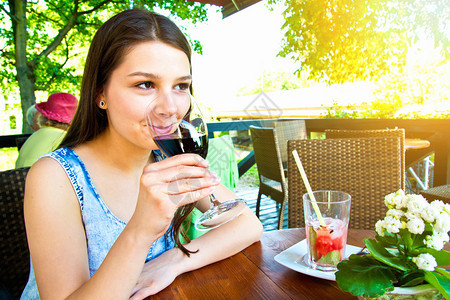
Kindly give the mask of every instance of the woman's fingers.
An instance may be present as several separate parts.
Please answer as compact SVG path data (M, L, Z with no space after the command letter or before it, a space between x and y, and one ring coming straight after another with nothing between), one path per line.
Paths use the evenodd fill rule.
M135 293L130 297L130 300L141 300L146 298L147 297L156 293L153 288L149 287L147 287L141 289Z
M178 207L180 207L184 205L198 201L206 197L212 193L216 187L216 185L212 186L204 187L198 189L184 192L175 194L171 194L167 195L167 196L173 204L174 204Z
M155 171L143 173L147 176L154 177L152 182L162 182L167 183L178 180L188 178L216 178L218 177L216 173L205 168L194 166L179 165L173 167L162 169Z
M220 178L213 172L207 169L208 162L199 156L194 154L184 154L168 158L160 162L148 165L144 170L141 180L144 185L151 194L163 196L170 199L171 203L175 204L177 207L200 200L210 194L220 182Z
M145 167L144 172L148 171L148 172L161 170L164 169L176 166L183 166L181 165L190 166L195 166L205 168L209 168L209 162L204 159L199 155L195 154L185 153L187 154L178 155L171 157L165 159L159 162L150 164Z
M171 202L179 207L185 205L189 203L195 202L205 197L214 191L215 187L220 183L220 179L217 177L205 177L195 178L183 177L167 184L167 190L163 191L171 201Z
M185 177L181 177L181 178L168 183L167 195L174 195L197 191L205 188L217 186L220 182L220 178L216 177L205 177L195 178Z

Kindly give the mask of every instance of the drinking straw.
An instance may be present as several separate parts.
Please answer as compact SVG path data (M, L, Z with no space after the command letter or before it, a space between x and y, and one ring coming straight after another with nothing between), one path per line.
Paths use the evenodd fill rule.
M293 150L292 153L304 183L308 193L311 200L312 205L321 226L326 227L318 206L317 205L316 200L313 193L303 167L298 154L296 150Z
M330 209L331 197L331 191L327 191L328 206L328 209Z

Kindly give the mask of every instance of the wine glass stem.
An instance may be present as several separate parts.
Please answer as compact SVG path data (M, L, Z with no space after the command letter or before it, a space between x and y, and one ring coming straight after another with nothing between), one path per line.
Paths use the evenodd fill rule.
M210 194L209 197L210 203L210 207L212 208L221 204L218 200L216 200L215 196L212 194Z

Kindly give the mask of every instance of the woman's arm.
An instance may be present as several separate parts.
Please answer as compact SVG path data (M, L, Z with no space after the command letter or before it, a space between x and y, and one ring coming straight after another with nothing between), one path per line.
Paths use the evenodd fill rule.
M146 264L135 289L136 292L131 299L142 299L150 295L157 293L172 283L177 276L183 273L194 270L226 258L232 256L260 239L262 232L262 225L259 220L247 206L243 213L235 219L193 240L189 244L185 244L186 248L192 251L199 250L188 257L182 253L179 249L175 248L167 252ZM236 198L235 194L221 184L214 192L216 198L220 201ZM201 211L206 211L209 207L209 200L206 198L201 200L198 206Z
M42 158L29 171L26 183L24 210L28 241L37 284L41 299L64 299L70 295L74 298L89 299L119 299L118 295L125 295L130 293L130 286L134 285L143 266L148 249L149 241L139 237L132 228L126 227L123 233L111 250L101 267L101 273L90 279L86 240L79 204L74 191L63 169L57 162L50 158ZM127 276L123 276L124 269L128 271Z
M92 299L128 299L140 275L151 244L166 231L172 220L166 216L172 216L177 207L169 198L168 187L174 179L186 183L176 196L191 201L196 201L211 192L212 186L217 185L209 173L204 171L205 166L199 167L198 157L187 155L169 159L147 166L142 176L138 204L134 214L94 275L90 278L87 251L86 238L78 201L67 176L59 163L50 158L43 158L33 165L28 174L25 191L24 210L29 246L39 292L42 299L60 299L69 298ZM188 178L176 176L182 168L186 174L197 174L196 191L192 193ZM187 192L189 196L182 195Z

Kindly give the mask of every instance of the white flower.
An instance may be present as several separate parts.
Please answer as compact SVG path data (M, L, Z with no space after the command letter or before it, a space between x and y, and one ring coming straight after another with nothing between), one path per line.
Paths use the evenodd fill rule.
M440 213L440 211L437 207L430 204L427 204L423 209L420 214L422 218L426 221L430 223L432 223L435 221L436 217L438 217Z
M449 236L447 232L443 232L445 233L437 233L434 235L439 235L441 239L442 239L444 243L449 242Z
M408 212L404 213L404 215L408 220L417 218L421 218L421 215L419 211L419 213L415 213Z
M406 206L408 210L409 213L416 214L420 214L424 207L425 207L429 204L428 203L424 197L420 195L408 195L407 197L407 201Z
M387 231L392 234L394 233L398 233L399 231L402 227L401 221L398 219L391 216L386 216L384 219L384 226Z
M414 234L422 234L425 228L425 224L423 220L419 218L413 218L409 220L408 221L406 225L406 226L409 231Z
M397 192L389 194L385 196L385 204L388 208L392 209L393 208L400 209L404 207L405 207L406 202L405 201L406 199L404 191L400 189Z
M441 212L436 218L435 223L433 227L434 231L438 233L447 233L449 230L450 232L450 216L449 214L445 212Z
M384 225L384 221L382 220L378 220L375 225L375 230L378 235L383 237L384 235L385 230Z
M444 207L443 211L447 213L448 214L450 214L450 204L445 204Z
M446 241L444 239L445 237L441 234L437 234L430 236L426 236L426 237L424 241L425 245L429 248L432 248L438 250L442 250ZM447 237L448 239L448 236L449 235L445 234Z
M419 269L430 271L434 271L434 270L437 265L435 258L430 254L426 253L423 253L418 256L413 258L412 261L416 264Z
M443 201L439 200L435 200L431 202L430 205L434 207L439 211L443 211L444 209L445 203Z
M404 214L404 212L402 210L398 209L389 209L386 214L386 216L391 216L395 218L400 219Z

